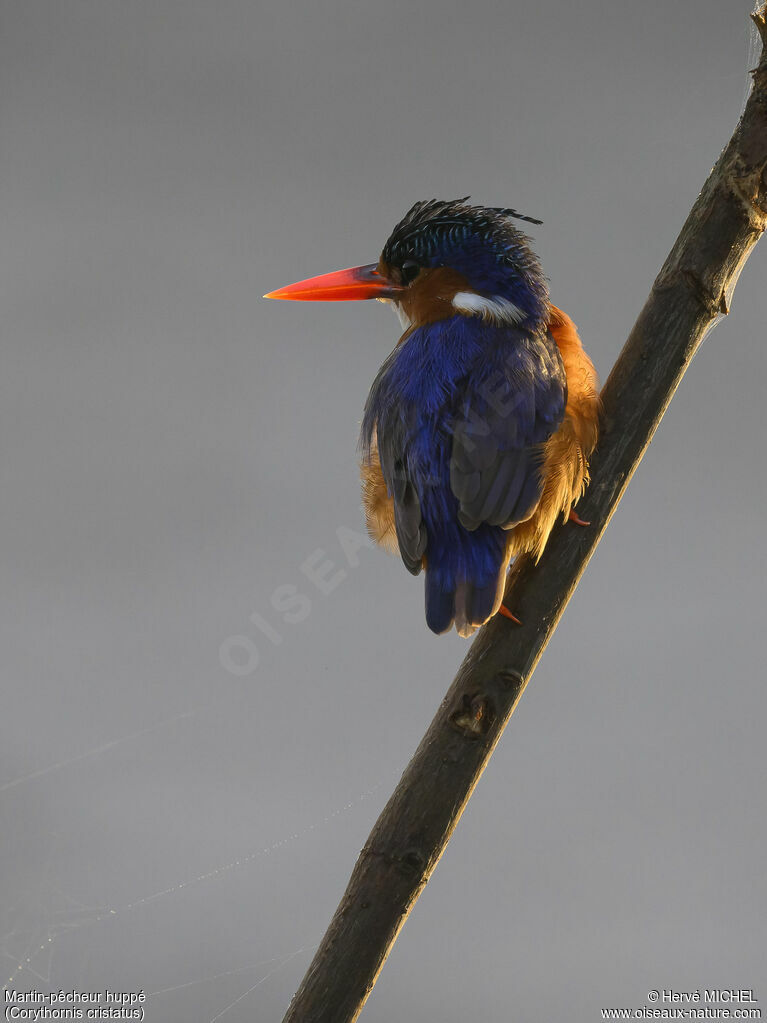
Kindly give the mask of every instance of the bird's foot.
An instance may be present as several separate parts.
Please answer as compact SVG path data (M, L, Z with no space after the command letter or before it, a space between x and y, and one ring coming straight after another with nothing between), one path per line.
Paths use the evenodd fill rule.
M518 625L522 625L522 622L502 603L499 608L498 613Z
M578 516L573 508L571 508L569 514L568 521L571 521L577 525L585 527L591 525L590 521L586 521L582 519Z

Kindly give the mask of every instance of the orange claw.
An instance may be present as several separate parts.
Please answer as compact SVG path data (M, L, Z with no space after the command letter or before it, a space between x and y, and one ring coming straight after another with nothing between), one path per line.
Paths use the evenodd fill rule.
M522 622L502 603L499 608L498 613L507 618L518 625L522 625Z
M586 521L581 519L575 512L574 508L571 508L569 514L568 520L580 526L588 526L591 524L590 521Z

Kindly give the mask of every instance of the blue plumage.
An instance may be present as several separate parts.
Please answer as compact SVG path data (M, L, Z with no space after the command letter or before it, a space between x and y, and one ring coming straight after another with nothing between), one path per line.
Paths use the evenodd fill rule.
M566 399L566 382L559 352L544 327L531 331L458 315L414 328L384 363L371 389L363 419L361 440L364 452L369 452L375 430L383 475L395 505L395 521L402 558L413 573L420 570L421 557L425 555L427 622L435 633L450 628L455 614L455 594L460 585L471 585L474 620L482 621L491 613L504 558L507 527L527 516L541 495L540 456L542 444L562 420ZM459 480L477 476L477 485L462 490Z

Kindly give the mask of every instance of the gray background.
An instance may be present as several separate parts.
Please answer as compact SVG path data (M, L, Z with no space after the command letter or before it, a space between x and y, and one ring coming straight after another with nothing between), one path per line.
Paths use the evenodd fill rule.
M349 566L336 530L362 530L354 450L361 409L372 377L398 334L393 314L376 303L319 306L262 302L262 292L305 276L375 259L392 226L415 199L471 194L480 203L513 205L546 221L534 234L558 303L574 317L604 379L696 194L742 111L750 59L749 0L420 3L76 2L2 3L2 371L0 378L3 705L0 756L0 952L5 982L18 989L144 989L153 1022L279 1020L337 903L359 849L468 647L455 636L434 638L423 624L422 589L391 556L363 548ZM764 987L765 907L764 464L765 248L745 268L731 311L698 354L443 859L398 942L365 1011L364 1020L598 1020L600 1007L641 1007L650 988ZM270 600L280 585L293 585L312 602L305 620L287 624ZM324 596L300 569L319 549L346 575ZM243 672L226 670L219 649L231 635L230 647Z

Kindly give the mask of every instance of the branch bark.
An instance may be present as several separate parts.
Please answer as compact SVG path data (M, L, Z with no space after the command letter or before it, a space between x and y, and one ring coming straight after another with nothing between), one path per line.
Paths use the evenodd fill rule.
M762 54L743 116L702 190L603 389L604 419L599 446L591 462L591 484L577 512L592 524L589 529L557 527L537 567L525 556L512 567L504 603L518 612L524 626L516 627L497 617L479 632L423 739L360 854L345 893L283 1023L346 1023L357 1019L399 931L435 867L488 760L689 363L709 328L729 309L733 290L745 261L767 225L767 6L753 16L762 38Z

